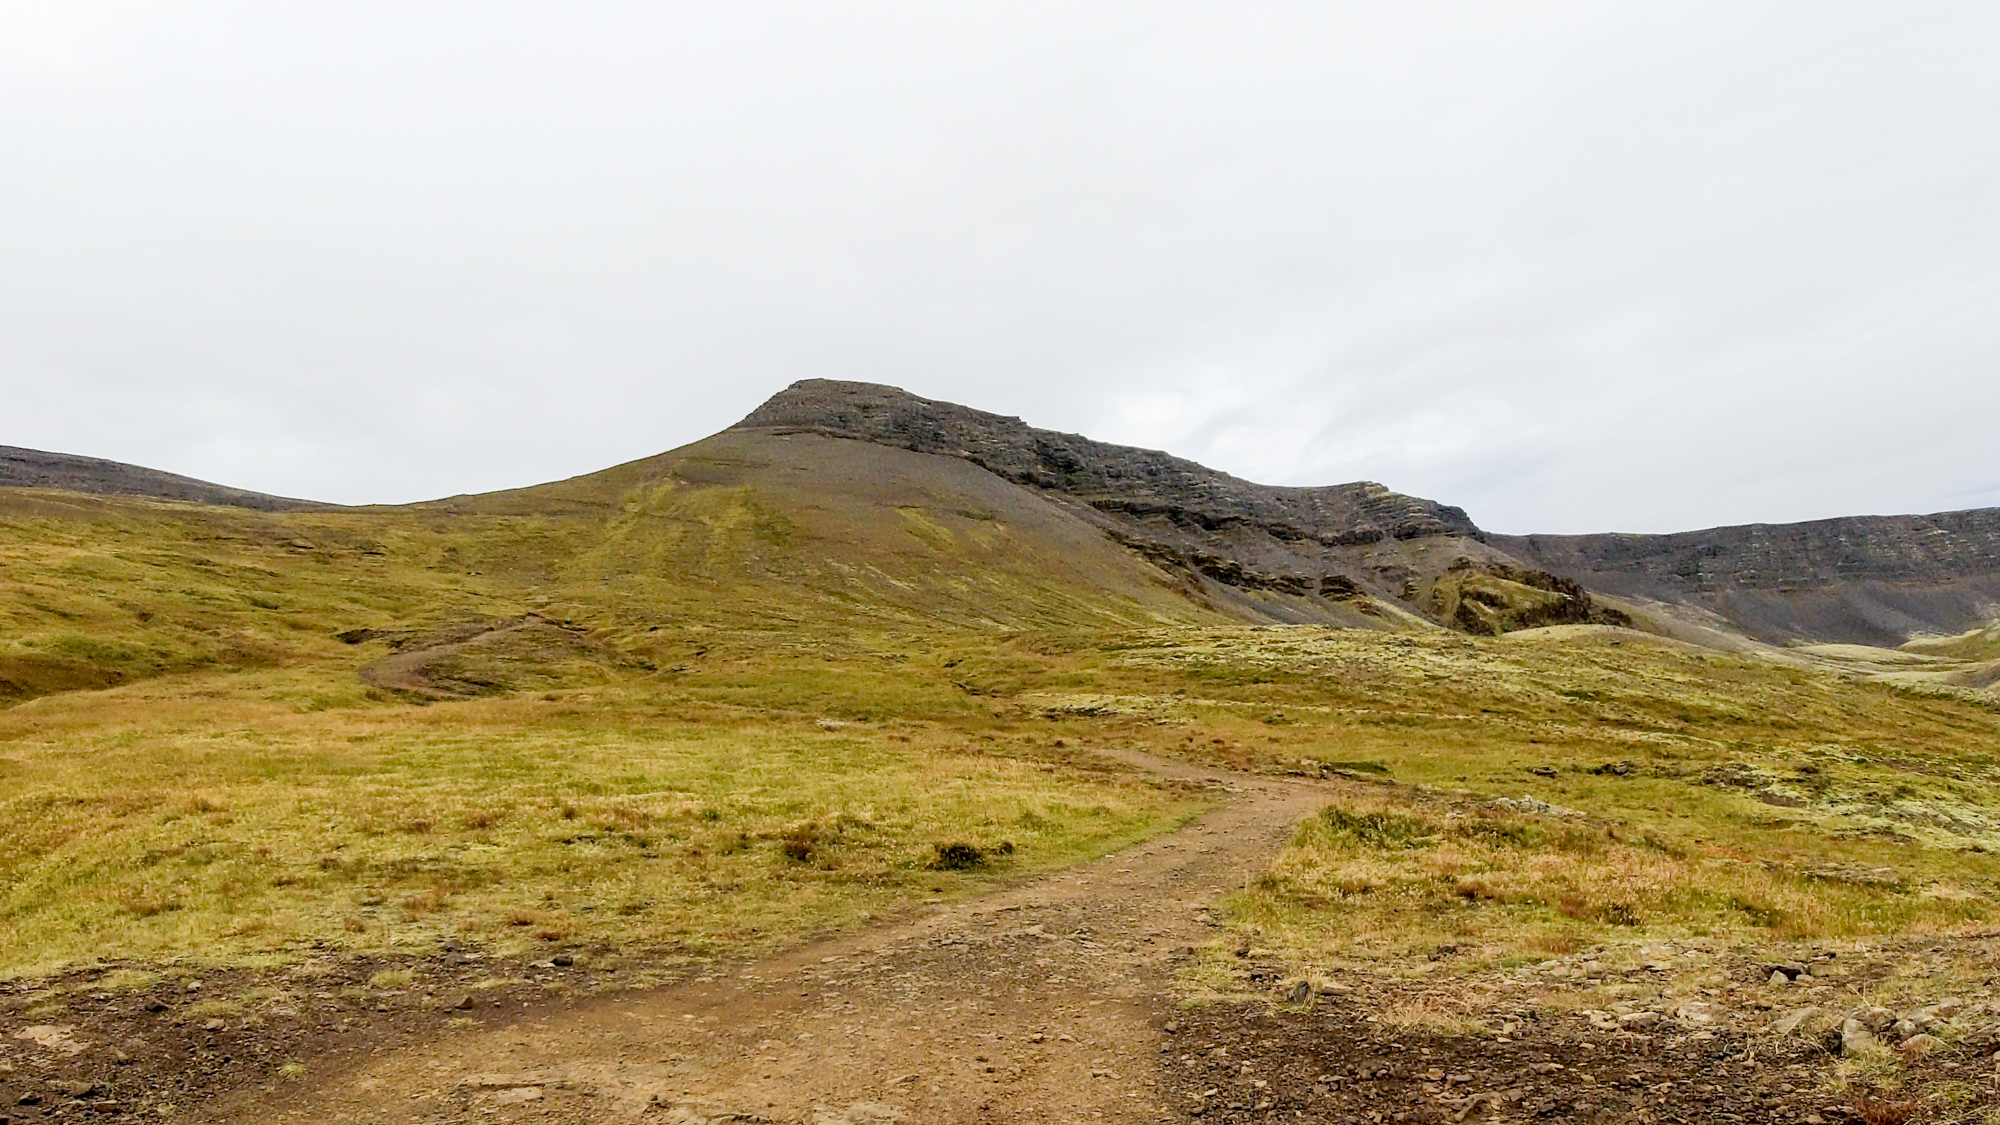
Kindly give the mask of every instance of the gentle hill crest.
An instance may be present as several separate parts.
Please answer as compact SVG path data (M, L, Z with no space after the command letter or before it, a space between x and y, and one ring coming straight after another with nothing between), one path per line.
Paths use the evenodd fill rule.
M106 495L129 495L268 511L284 511L333 506L316 502L247 491L175 474L109 460L0 445L0 487L47 489Z

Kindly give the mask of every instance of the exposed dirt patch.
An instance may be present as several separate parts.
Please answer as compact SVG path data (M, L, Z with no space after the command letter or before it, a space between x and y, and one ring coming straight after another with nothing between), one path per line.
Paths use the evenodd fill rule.
M622 661L616 652L580 627L529 613L518 618L477 621L422 635L398 634L361 629L341 634L341 640L357 644L383 639L395 651L360 668L358 674L368 686L397 695L436 700L455 700L540 688L574 681L579 667L616 665Z
M415 1041L457 1021L504 1021L551 1005L551 994L623 987L633 974L598 950L569 950L557 955L564 963L489 957L470 951L445 950L424 958L322 957L285 969L198 970L113 965L52 980L0 986L0 1121L31 1121L87 1113L116 1119L194 1105L234 1088L283 1080L289 1069L307 1065L315 1073L348 1065L349 1059ZM129 978L136 973L154 979L136 987Z
M1298 1120L1433 1123L1475 1121L1630 1122L1686 1123L1798 1121L1849 1122L1869 1099L1864 1086L1836 1092L1825 1081L1835 1062L1825 1043L1805 1038L1782 1039L1672 1027L1653 1032L1596 1029L1584 1020L1523 1006L1506 1025L1510 1034L1448 1035L1396 1028L1371 1018L1388 997L1380 993L1319 997L1303 1009L1283 1010L1262 1003L1211 1005L1180 1014L1165 1037L1164 1098L1179 1113L1206 1123ZM1912 1121L1976 1121L1997 1094L1991 1060L1974 1051L1956 1051L1926 1059L1903 1078L1911 1089L1962 1085L1969 1102L1952 1108L1913 1097Z

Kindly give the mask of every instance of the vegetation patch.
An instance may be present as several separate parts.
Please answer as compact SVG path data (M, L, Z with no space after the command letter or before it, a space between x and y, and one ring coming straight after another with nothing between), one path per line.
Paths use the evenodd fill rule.
M1430 955L1448 940L1455 963L1467 968L1532 959L1579 946L1697 936L1777 941L1890 934L1918 928L1947 929L1990 919L1990 902L1912 893L1907 879L1830 879L1824 869L1762 862L1702 843L1634 833L1613 823L1526 815L1488 805L1380 795L1329 806L1299 826L1284 853L1232 905L1237 924L1309 961L1396 960Z

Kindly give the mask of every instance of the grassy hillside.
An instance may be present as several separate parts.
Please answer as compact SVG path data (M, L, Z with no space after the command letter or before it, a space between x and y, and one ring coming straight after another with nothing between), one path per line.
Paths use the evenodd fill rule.
M278 513L52 492L0 489L0 699L107 686L156 675L216 669L353 666L368 654L339 643L336 635L358 629L409 633L538 611L575 622L607 646L611 663L670 664L735 637L807 626L818 645L837 635L1226 619L1183 598L1173 580L1053 506L961 462L853 443L726 434L648 462L544 488L407 508Z
M1067 863L1177 822L1203 798L1113 766L1090 750L1122 746L1247 769L1341 778L1344 794L1238 902L1239 924L1301 949L1396 958L1448 941L1480 965L1591 943L1699 933L1750 944L1988 925L2000 866L2000 716L1985 693L1940 696L1594 626L1532 630L1503 637L1241 625L1055 505L960 462L823 438L730 434L653 460L538 489L396 509L276 513L0 489L0 941L7 973L35 973L93 958L281 960L315 948L412 949L450 939L516 950L590 942L694 956L786 939L1010 873Z
M0 491L0 701L0 801L4 801L6 970L49 968L88 955L266 957L323 943L366 949L468 934L498 943L616 938L674 950L777 940L978 876L1071 861L1172 821L1193 807L1186 796L1084 763L995 759L964 740L992 714L934 654L1018 628L1217 619L1176 592L1171 580L1053 507L957 462L862 446L849 458L760 461L744 441L717 440L640 465L535 491L400 509L274 513L63 493ZM964 843L991 857L967 873L937 866L938 847ZM436 682L495 699L430 708ZM886 734L881 722L942 725ZM898 460L931 462L919 481ZM525 619L544 627L478 632Z

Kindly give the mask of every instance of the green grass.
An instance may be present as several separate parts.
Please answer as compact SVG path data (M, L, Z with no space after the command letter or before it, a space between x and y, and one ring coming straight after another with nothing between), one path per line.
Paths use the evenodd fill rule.
M1625 831L1583 818L1523 815L1481 804L1376 798L1329 806L1300 827L1288 848L1233 905L1238 923L1318 963L1419 961L1445 944L1461 968L1537 959L1582 948L1674 938L1744 943L1839 939L1950 929L1991 920L1992 903L1986 894L1923 894L1898 881L1832 877L1824 871L1774 864L1725 849Z
M1307 949L1343 944L1393 957L1436 944L1486 945L1499 960L1563 943L1700 932L1751 938L1947 930L1986 919L2000 872L2000 715L1989 694L1925 695L1796 666L1586 628L1493 638L1229 625L1087 543L1053 555L1029 533L1036 512L949 492L818 507L752 471L714 484L577 485L561 509L505 497L450 507L282 515L0 489L0 936L6 974L39 973L93 958L281 960L322 945L369 951L461 940L506 949L594 941L699 954L767 946L1013 874L1070 863L1172 825L1198 806L1184 793L1105 766L1089 747L1134 747L1229 768L1349 777L1338 815L1314 820L1239 905L1241 925ZM481 701L423 705L369 691L356 674L389 643L342 644L334 634L363 627L406 633L532 611L577 623L600 656L507 654L520 689ZM1489 803L1524 795L1587 814L1550 820ZM961 842L997 861L941 871L938 848Z
M0 713L0 823L4 823L0 931L10 973L39 971L99 956L270 960L326 945L365 950L428 948L453 937L518 951L541 942L608 942L696 955L752 949L855 922L921 895L957 893L986 878L1077 862L1158 830L1197 807L1185 794L1123 774L972 752L956 734L712 718L693 722L635 700L496 700L429 708L366 703L310 713L221 691L202 699L187 683L155 684L42 701ZM967 843L996 859L969 873L934 869L938 847Z

